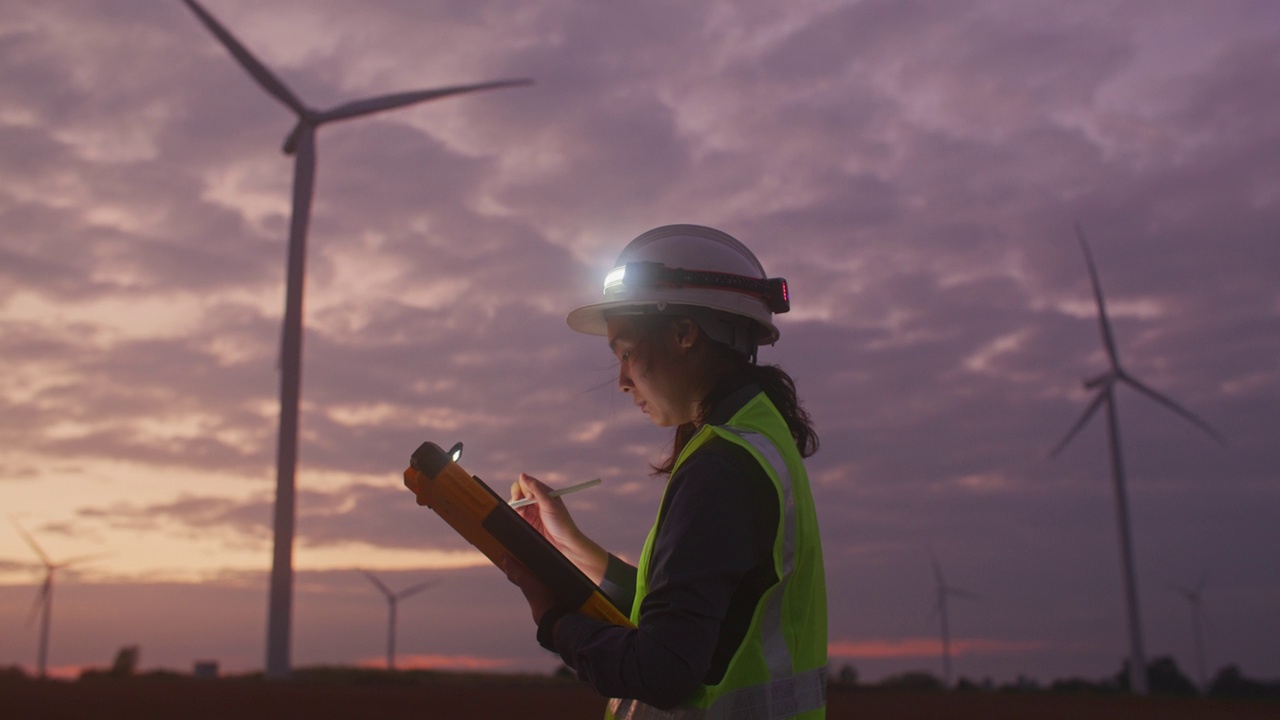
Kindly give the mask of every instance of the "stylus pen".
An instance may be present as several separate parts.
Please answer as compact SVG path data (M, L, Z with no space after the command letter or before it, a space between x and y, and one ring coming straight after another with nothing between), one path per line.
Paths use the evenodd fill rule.
M585 482L550 491L548 494L552 498L586 489L599 484L603 481L600 477ZM510 507L515 508L523 507L537 502L532 496L520 499L509 502Z

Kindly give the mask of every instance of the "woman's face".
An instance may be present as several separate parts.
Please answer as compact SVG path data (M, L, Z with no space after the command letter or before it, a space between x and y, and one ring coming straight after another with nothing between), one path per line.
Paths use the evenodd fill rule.
M631 396L636 405L658 426L672 427L696 420L700 397L697 393L689 352L700 329L690 321L678 321L667 323L656 337L644 338L642 329L633 316L615 316L607 320L609 346L619 363L619 389Z

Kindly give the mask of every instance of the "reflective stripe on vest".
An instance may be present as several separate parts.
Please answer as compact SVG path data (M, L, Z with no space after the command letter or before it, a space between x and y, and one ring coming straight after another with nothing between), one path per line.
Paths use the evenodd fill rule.
M763 647L772 678L785 678L793 672L793 663L783 630L783 603L785 592L794 572L797 535L796 507L790 473L781 454L773 443L764 435L727 426L720 427L733 433L756 449L773 469L778 478L783 494L782 521L782 565L777 590L768 594L767 603L761 617Z
M780 577L777 585L765 595L760 624L761 645L771 678L766 682L735 689L718 696L705 708L684 706L665 711L631 699L609 699L608 715L619 720L782 720L823 708L826 704L827 670L825 666L796 674L783 627L785 590L794 575L797 546L797 511L791 475L783 456L774 443L765 435L721 424L715 428L731 433L756 450L773 471L782 493L781 522L782 539Z

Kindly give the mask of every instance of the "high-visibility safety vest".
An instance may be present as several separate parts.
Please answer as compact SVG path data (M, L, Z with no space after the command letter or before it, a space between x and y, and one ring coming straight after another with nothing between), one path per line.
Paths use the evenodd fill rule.
M779 525L773 546L773 563L778 581L759 598L748 630L718 685L703 685L697 694L683 705L665 711L631 699L610 699L606 713L607 720L812 720L825 718L827 659L827 608L824 570L815 509L803 461L782 416L762 392L750 400L722 426L704 426L689 441L675 463L672 475L693 452L717 436L744 447L763 467L774 484L780 507ZM630 618L639 625L641 603L648 590L649 565L661 518L660 514L646 541L638 566L636 594Z

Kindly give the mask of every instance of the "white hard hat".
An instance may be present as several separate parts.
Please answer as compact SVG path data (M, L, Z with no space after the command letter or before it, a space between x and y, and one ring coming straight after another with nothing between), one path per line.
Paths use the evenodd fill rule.
M709 227L684 224L659 227L643 233L627 245L604 280L604 301L578 308L566 317L570 328L586 334L605 335L609 315L668 313L691 316L710 337L752 356L757 345L773 344L780 336L771 315L789 311L789 299L785 279L768 277L759 261L747 247L728 234Z

